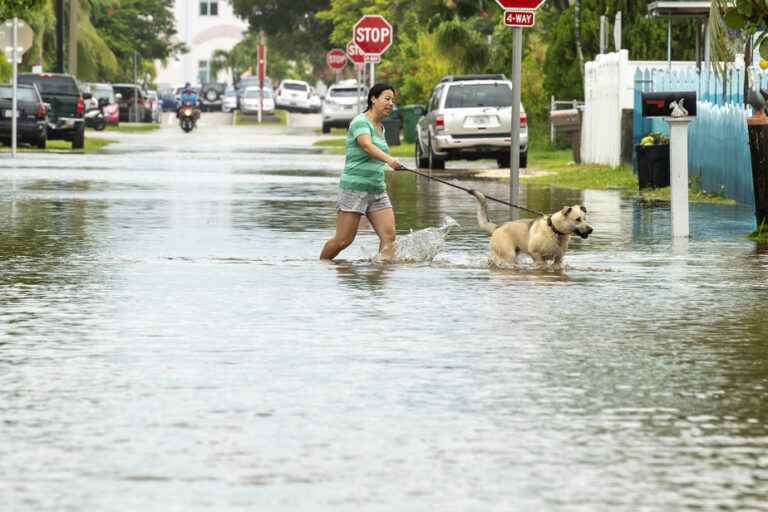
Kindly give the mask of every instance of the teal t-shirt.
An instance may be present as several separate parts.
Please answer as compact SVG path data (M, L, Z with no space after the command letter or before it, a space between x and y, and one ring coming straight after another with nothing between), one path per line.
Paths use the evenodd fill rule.
M378 133L373 124L365 114L360 114L353 119L348 130L346 138L346 157L345 166L341 176L340 189L372 193L382 193L386 191L384 173L387 165L383 162L370 157L357 142L357 137L363 134L369 134L374 145L389 155L390 150L383 134Z

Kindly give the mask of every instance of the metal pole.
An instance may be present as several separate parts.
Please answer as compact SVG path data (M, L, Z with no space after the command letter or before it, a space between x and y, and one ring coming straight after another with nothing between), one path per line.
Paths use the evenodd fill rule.
M12 50L11 54L12 58L12 130L11 138L12 142L12 158L16 158L17 142L17 132L18 128L17 123L18 110L17 101L17 71L18 49L18 18L14 17L12 23Z
M375 84L375 63L371 62L370 73L370 87L372 88Z
M519 195L519 173L520 139L521 72L522 50L522 27L513 27L513 62L512 77L513 89L512 93L511 120L510 171L510 177L509 202L513 204L517 204ZM519 219L519 214L516 209L510 207L510 213L513 220Z
M79 0L69 0L70 4L69 33L69 48L68 67L67 72L72 75L77 76L78 48L78 28Z
M133 99L134 107L133 122L138 122L138 60L138 52L134 51L133 55L134 65L134 85L136 85L136 89L134 91Z
M56 0L56 43L57 41L56 50L56 72L60 73L64 73L64 0Z
M668 66L668 70L671 74L672 49L672 20L671 15L668 19L668 45L667 50Z
M555 130L554 125L552 121L551 114L556 108L555 98L553 94L551 97L550 110L550 145L554 145L555 137Z

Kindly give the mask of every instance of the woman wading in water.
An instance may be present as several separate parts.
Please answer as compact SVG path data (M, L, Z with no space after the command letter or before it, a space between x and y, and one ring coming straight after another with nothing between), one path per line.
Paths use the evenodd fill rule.
M366 216L380 240L379 255L383 261L390 261L394 258L395 228L395 219L393 209L386 188L384 173L387 166L396 171L403 168L400 162L389 155L389 147L385 139L382 122L393 110L395 93L394 88L386 84L376 84L369 90L366 110L351 121L346 138L346 162L341 177L337 208L337 218L335 236L326 242L319 259L331 260L354 241L362 214Z

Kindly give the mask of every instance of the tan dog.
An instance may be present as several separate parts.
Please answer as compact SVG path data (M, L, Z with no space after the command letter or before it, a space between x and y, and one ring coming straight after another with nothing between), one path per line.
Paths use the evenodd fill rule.
M480 227L491 235L490 247L492 260L496 264L517 263L520 252L529 255L538 265L543 267L551 260L554 266L559 268L568 246L571 234L575 233L586 239L594 230L586 221L586 208L580 205L571 206L545 217L541 216L534 219L526 219L508 222L498 226L488 219L486 198L481 192L471 191L478 202L477 218Z

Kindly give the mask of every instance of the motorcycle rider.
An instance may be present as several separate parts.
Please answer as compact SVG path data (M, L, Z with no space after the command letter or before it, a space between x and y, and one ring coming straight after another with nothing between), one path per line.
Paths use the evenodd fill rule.
M184 104L188 102L192 104L193 110L193 118L197 121L200 116L200 110L198 107L198 98L196 93L192 88L190 83L186 81L184 88L181 93L180 98L180 104L177 110L177 119L180 115L180 111L184 106Z

